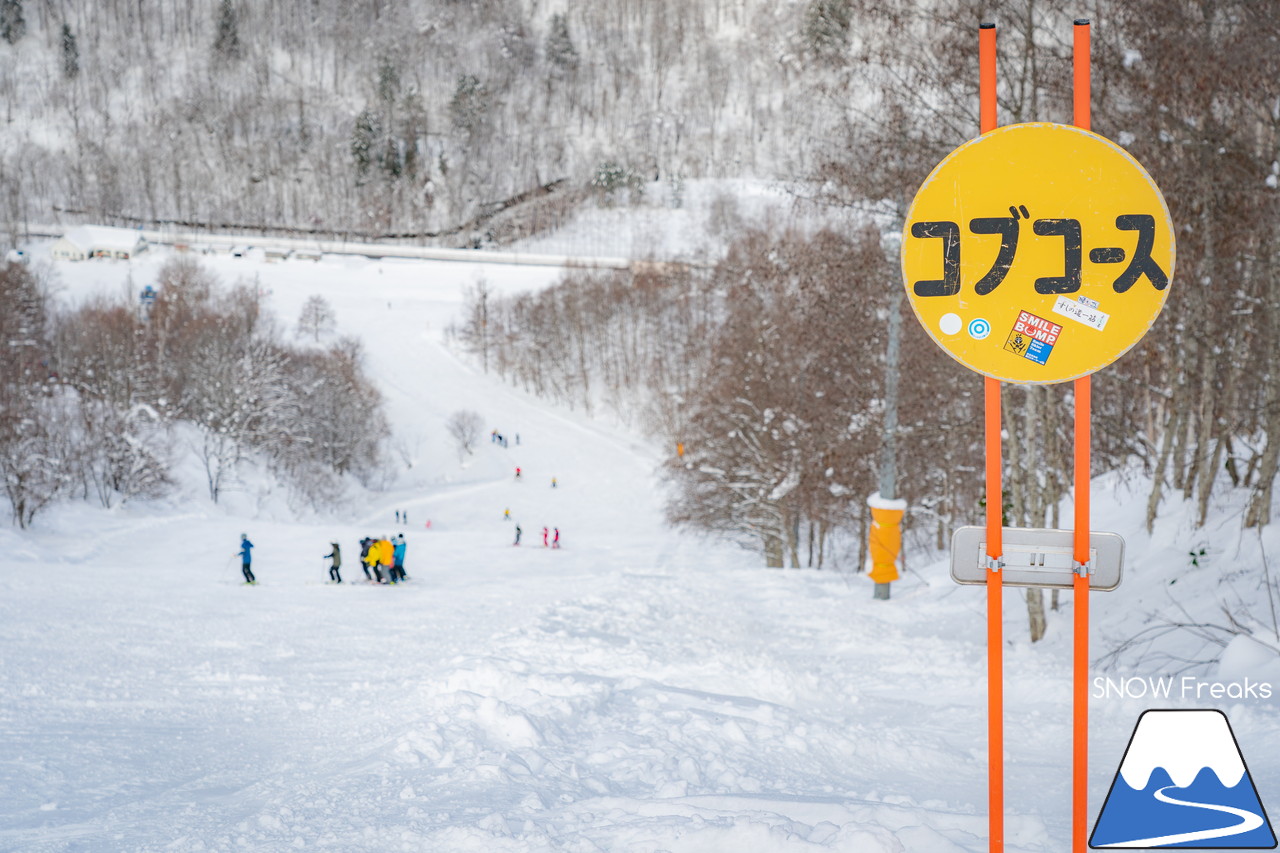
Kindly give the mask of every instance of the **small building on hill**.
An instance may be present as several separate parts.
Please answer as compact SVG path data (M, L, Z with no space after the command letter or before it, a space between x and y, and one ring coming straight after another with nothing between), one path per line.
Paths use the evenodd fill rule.
M85 260L91 258L106 258L129 259L146 250L147 244L140 232L128 229L98 226L78 226L68 231L52 245L51 252L53 258L63 260Z

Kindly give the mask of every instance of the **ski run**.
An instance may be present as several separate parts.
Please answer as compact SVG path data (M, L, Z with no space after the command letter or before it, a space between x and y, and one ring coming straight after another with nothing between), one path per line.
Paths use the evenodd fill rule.
M194 461L182 464L176 496L104 510L76 501L48 510L30 531L0 527L0 849L23 851L204 851L241 850L725 853L976 853L987 849L985 594L950 582L944 552L913 553L890 602L876 601L863 574L761 568L755 555L667 528L657 470L665 450L608 421L549 406L486 373L445 341L466 289L482 279L498 294L520 293L554 282L559 269L345 258L269 263L254 254L200 258L224 282L255 281L280 323L292 324L307 297L318 293L334 306L339 334L359 337L402 450L387 481L357 495L337 516L296 515L267 474L248 468L239 487L211 504ZM1141 478L1100 477L1094 484L1095 519L1128 540L1125 584L1093 599L1093 647L1099 657L1146 628L1158 607L1226 594L1257 601L1262 551L1280 555L1275 527L1243 537L1229 496L1201 531L1175 502L1147 536ZM1060 853L1070 845L1071 596L1065 593L1044 641L1030 645L1019 595L1005 595L1007 852ZM1275 694L1214 695L1212 683L1280 685L1280 662L1261 644L1240 637L1215 667L1155 698L1139 685L1168 671L1131 662L1110 666L1091 699L1090 821L1098 811L1140 712L1150 707L1220 707L1230 718L1263 803L1280 812L1280 721ZM130 262L54 263L59 299L71 304L95 294L132 293L150 281L170 250L156 250ZM367 584L359 566L360 540L405 537L405 583ZM472 456L460 464L445 433L444 420L461 408L481 413L485 428ZM1189 572L1187 553L1209 538L1216 574ZM240 533L252 540L253 587L241 577ZM329 583L331 542L341 545L343 584ZM543 528L560 533L562 548L543 544Z

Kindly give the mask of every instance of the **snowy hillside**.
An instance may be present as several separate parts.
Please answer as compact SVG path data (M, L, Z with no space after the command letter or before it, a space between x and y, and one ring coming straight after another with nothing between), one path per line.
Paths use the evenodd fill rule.
M319 293L335 307L338 332L363 339L369 371L386 395L400 470L378 491L365 491L336 517L294 517L275 485L259 472L215 506L189 471L176 498L106 511L73 502L47 511L31 531L0 528L0 848L7 850L667 851L933 853L986 851L985 595L951 583L941 554L913 554L890 602L873 601L865 576L760 569L752 555L665 528L655 448L615 427L547 406L487 376L444 345L444 331L479 276L500 294L542 287L558 277L555 269L345 259L269 263L253 256L202 259L224 281L255 280L282 323L293 324L306 297ZM1194 508L1174 504L1149 537L1142 528L1144 484L1109 475L1094 484L1096 526L1127 537L1126 577L1118 592L1093 596L1094 652L1113 679L1177 676L1170 697L1099 695L1092 700L1091 816L1101 805L1139 714L1148 707L1221 708L1229 717L1264 805L1280 803L1280 693L1240 697L1198 685L1280 680L1264 584L1264 556L1280 554L1280 534L1239 536L1240 497L1227 491L1205 529L1193 527ZM1065 851L1070 817L1070 595L1051 617L1047 639L1031 646L1016 592L1006 605L1007 846L1010 853ZM161 250L131 262L58 263L61 300L142 287L166 257ZM393 587L366 584L355 561L361 536L405 533L409 583ZM1223 606L1256 632L1221 649L1192 630L1147 637L1170 621L1224 622ZM459 408L479 411L487 427L475 455L459 463L443 424ZM241 531L253 539L258 586L242 586L235 552ZM344 548L343 585L327 585L324 556L334 540ZM1181 672L1172 657L1222 660ZM563 548L543 547L543 528L559 529ZM488 440L489 428L507 436L506 448Z

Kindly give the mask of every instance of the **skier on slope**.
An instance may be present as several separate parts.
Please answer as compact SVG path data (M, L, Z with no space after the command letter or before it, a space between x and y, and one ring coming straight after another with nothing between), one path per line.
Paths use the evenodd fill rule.
M542 529L542 536L544 544L544 548L548 546L549 528L545 526Z
M380 567L381 557L381 537L370 537L370 543L368 557L368 565L373 574L372 582L377 583L383 583L384 579L381 573Z
M245 583L250 584L256 584L256 578L251 569L251 550L254 546L245 533L241 533L241 544L239 553L242 561L242 571L245 578Z
M518 522L515 528L515 539L513 544L516 546L519 546L522 534L522 530Z
M557 526L554 530L554 535L553 539L552 548L557 549L561 546L559 545L560 539L560 532Z
M404 538L404 534L400 533L394 542L393 547L393 565L391 571L393 582L406 580L407 577L403 569L405 553L407 546Z
M396 583L396 576L392 571L392 566L396 564L396 547L392 542L393 536L388 534L381 543L382 548L380 564L383 568L383 573L391 583Z
M373 542L372 538L366 537L360 541L361 548L360 561L367 581L372 581L372 576L370 572L370 566L373 561L370 557L370 552Z
M389 537L385 537L376 542L377 554L377 564L374 568L375 574L377 574L379 583L395 582L391 574L390 569L394 561L394 547L389 540ZM385 569L386 577L383 573L380 569Z
M331 553L323 556L331 560L329 571L331 581L337 583L343 583L340 575L341 559L340 547L338 542L331 542Z

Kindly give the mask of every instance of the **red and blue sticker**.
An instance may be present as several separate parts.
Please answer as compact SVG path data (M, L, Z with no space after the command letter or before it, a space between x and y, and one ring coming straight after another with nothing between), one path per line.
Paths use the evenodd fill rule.
M1041 365L1045 365L1062 332L1063 326L1026 311L1022 309L1004 345L1005 350L1021 356Z

